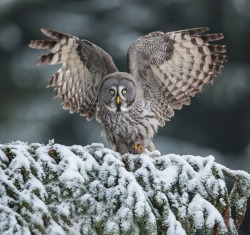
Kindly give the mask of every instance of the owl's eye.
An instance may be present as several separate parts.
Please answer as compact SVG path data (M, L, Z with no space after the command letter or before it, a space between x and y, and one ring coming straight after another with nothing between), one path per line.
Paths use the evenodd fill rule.
M124 88L122 91L122 94L126 94L127 92L126 88L125 90Z
M110 92L113 96L115 94L115 90L114 89L110 89Z

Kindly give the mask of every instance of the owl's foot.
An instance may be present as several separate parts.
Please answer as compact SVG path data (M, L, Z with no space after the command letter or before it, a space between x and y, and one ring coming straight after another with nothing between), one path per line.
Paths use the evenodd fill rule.
M143 146L140 144L135 144L133 145L134 149L135 150L139 153L143 153L144 151Z

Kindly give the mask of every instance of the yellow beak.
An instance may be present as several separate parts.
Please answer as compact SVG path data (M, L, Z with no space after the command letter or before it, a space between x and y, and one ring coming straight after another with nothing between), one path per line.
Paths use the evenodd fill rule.
M120 96L117 96L116 99L117 106L118 105L120 104Z

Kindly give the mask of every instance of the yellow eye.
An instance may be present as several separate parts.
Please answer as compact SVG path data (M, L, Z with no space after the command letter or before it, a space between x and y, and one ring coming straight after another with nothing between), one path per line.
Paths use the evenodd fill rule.
M122 91L122 94L126 94L127 92L126 88L125 90L124 88Z
M115 90L114 89L110 89L110 92L113 96L115 94Z

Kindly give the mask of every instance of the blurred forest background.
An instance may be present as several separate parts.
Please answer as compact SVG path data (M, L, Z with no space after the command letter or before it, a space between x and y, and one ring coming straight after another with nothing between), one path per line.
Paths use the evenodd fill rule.
M153 31L161 31L166 32L195 27L208 26L211 33L224 32L225 39L218 43L227 45L228 51L228 61L221 75L215 78L214 85L208 85L202 94L192 100L191 106L185 106L181 111L177 111L173 119L160 129L154 141L161 153L166 154L172 152L178 154L195 154L203 156L214 155L217 161L233 169L241 169L250 172L250 41L250 0L153 0L128 1L116 0L93 0L89 1L77 0L0 0L0 143L4 143L19 140L29 142L47 143L52 138L58 143L68 145L78 144L85 145L95 142L106 142L100 135L101 127L94 121L89 123L83 118L76 114L71 115L60 107L60 100L52 100L54 95L51 89L45 89L49 77L55 73L60 66L49 66L35 67L35 60L41 55L41 51L30 50L27 46L30 40L44 38L40 31L42 27L54 29L86 39L98 45L111 54L119 70L126 71L126 55L129 45L139 37ZM240 234L249 234L249 216L248 214Z

